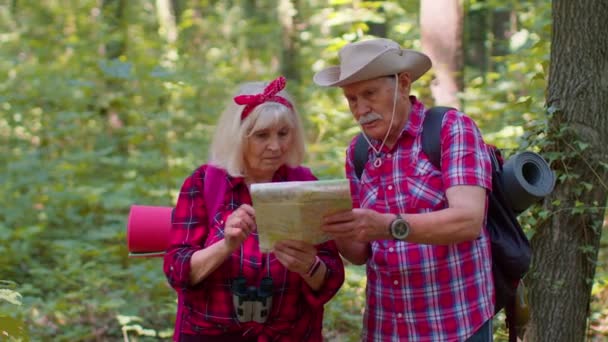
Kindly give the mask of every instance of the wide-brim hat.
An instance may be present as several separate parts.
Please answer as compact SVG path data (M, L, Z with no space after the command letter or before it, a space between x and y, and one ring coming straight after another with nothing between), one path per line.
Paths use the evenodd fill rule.
M360 81L407 72L409 73L412 82L418 79L432 67L431 59L425 54L413 50L403 49L394 41L382 38L375 38L345 45L339 52L340 65L326 68L316 73L313 78L314 82L321 86L342 86Z

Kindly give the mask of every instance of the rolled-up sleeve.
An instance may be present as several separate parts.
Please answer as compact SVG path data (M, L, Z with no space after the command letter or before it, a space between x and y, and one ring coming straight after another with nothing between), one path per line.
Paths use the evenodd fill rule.
M302 287L304 297L311 306L312 307L321 307L331 299L335 295L342 285L344 281L344 266L334 241L333 240L324 243L317 246L318 254L319 258L323 261L327 268L327 271L323 285L319 290L315 291L305 282L302 282L303 286Z
M191 258L194 253L202 248L203 244L208 232L207 223L207 212L203 198L203 182L204 174L199 169L186 179L182 185L172 217L172 226L169 237L169 242L168 247L164 256L164 262L163 269L169 283L173 288L177 290L190 287Z

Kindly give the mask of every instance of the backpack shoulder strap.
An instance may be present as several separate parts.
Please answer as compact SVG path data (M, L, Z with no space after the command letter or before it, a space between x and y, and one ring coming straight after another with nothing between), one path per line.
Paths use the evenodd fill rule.
M223 201L226 187L226 172L222 169L208 164L205 173L203 194L205 203L207 209L208 223L210 227Z
M363 171L364 167L368 160L368 145L365 139L362 135L364 133L359 133L356 138L353 154L353 161L356 174L358 179L360 179Z
M290 172L288 172L287 177L287 181L306 181L315 180L317 179L309 168L301 166L296 167L290 168Z
M449 111L455 109L451 107L443 107L440 106L434 107L426 111L423 123L423 128L421 140L423 152L426 154L430 161L436 168L441 169L440 163L441 159L441 147L440 134L444 115Z

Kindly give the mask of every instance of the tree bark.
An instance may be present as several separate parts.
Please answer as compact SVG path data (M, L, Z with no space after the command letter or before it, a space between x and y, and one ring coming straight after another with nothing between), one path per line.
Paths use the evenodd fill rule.
M166 43L164 47L164 51L161 63L165 68L174 68L175 64L179 57L179 54L176 45L178 38L178 15L179 11L178 7L178 1L174 0L156 0L156 6L159 25L159 33L164 39Z
M387 23L385 18L385 21L381 22L382 23L370 22L372 21L365 23L368 25L369 29L368 33L373 36L386 38L388 33ZM382 17L386 18L386 13L385 14L382 6L378 10L378 15L379 13ZM374 0L364 0L367 1L376 1Z
M165 40L170 44L174 44L177 40L178 36L177 22L177 14L176 1L172 0L156 0L157 15L161 34Z
M483 78L485 84L486 75L488 68L488 50L486 46L486 33L488 26L487 14L488 10L484 8L466 11L466 18L464 30L464 53L465 65L471 66L477 70L479 75Z
M431 89L436 105L446 105L460 108L460 102L457 95L463 88L463 14L463 8L459 0L421 0L421 36L423 51L432 59L435 78L431 85Z
M525 341L541 342L546 341L585 341L590 295L594 278L608 189L608 168L600 163L608 160L606 149L608 142L608 68L608 27L605 23L605 15L608 11L608 3L603 0L552 0L553 30L547 100L549 118L548 145L542 149L546 153L558 153L561 157L552 165L560 177L560 182L553 193L544 201L544 207L553 213L549 219L539 224L531 241L533 249L533 263L527 277L531 310L531 318L524 336Z
M124 54L126 51L128 38L127 25L127 20L125 14L127 5L126 0L102 0L102 8L103 16L107 26L106 33L107 37L108 37L103 49L102 54L109 60L117 58Z
M278 15L278 20L281 26L282 30L281 68L281 72L287 79L296 81L300 79L300 74L298 68L298 38L296 26L298 22L297 19L297 1L287 0L280 0L277 13Z

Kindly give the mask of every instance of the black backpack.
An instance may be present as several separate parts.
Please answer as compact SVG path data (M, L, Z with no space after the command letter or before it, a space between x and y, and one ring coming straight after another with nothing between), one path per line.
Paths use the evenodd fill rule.
M487 227L491 242L492 264L496 301L495 314L504 308L506 315L506 321L509 332L509 341L516 341L516 333L515 329L516 315L515 309L518 286L529 268L531 260L531 248L528 239L518 221L516 213L509 206L505 196L505 188L500 180L503 160L499 149L488 145L492 162L492 185L493 189L489 196L487 219ZM440 163L441 150L440 133L443 118L446 112L453 109L448 107L433 107L427 111L423 122L422 143L422 149L434 166L441 170ZM360 178L368 158L368 144L361 134L357 136L354 151L354 164L356 175Z

